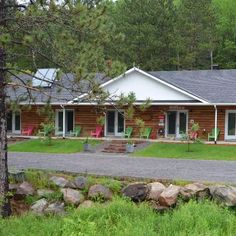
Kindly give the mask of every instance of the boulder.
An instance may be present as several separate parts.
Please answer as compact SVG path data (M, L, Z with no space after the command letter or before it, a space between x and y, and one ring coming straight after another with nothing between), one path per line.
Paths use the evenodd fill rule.
M35 213L40 214L42 214L48 203L46 199L43 198L37 201L31 206L31 210Z
M86 177L82 176L79 176L75 178L74 181L73 181L76 187L77 188L82 190L86 188L88 185L88 181Z
M110 200L112 197L112 193L110 189L105 186L98 184L94 185L89 188L88 196L90 199L98 197L102 197L105 200Z
M83 202L84 201L84 197L82 193L80 193L80 191L68 188L63 188L65 189L61 189L62 194L63 192L63 197L65 202L68 203L72 204L77 205Z
M164 190L166 188L163 184L158 182L156 182L148 184L148 189L149 187L150 191L147 198L149 200L153 200L158 201L160 195Z
M150 190L147 184L143 183L132 183L134 184L130 184L122 190L123 195L129 198L133 201L136 202L140 202L145 200L148 195Z
M38 189L37 191L37 195L41 197L47 197L48 195L53 193L55 191L53 191L49 189Z
M90 200L87 200L85 201L79 205L78 209L83 208L89 208L94 206L94 202Z
M45 214L64 214L65 212L64 207L64 203L56 202L54 203L53 203L49 205L48 206L44 211Z
M20 196L18 195L24 196L33 195L35 191L32 185L32 184L29 183L25 181L26 182L21 183L18 187L16 191L16 195Z
M69 188L76 189L77 188L74 182L72 181L68 181L64 187L65 188Z
M56 186L64 188L62 187L65 187L68 183L69 181L66 179L62 177L54 176L53 175L50 179Z
M189 184L183 187L181 187L180 192L180 194L183 200L187 201L191 199L192 197L203 198L208 197L209 195L209 188L205 185L201 183L191 183L193 184Z
M196 196L198 200L202 200L207 199L205 198L211 199L210 189L208 188L206 188L206 189L198 191L196 194Z
M196 193L199 191L202 191L208 188L207 186L201 183L191 183L193 184L189 184L184 187L190 191L195 194Z
M9 191L16 191L19 186L19 184L9 184Z
M172 184L168 186L160 195L159 199L158 199L161 206L165 206L169 207L175 205L177 200L178 194L179 196L180 190L181 188L178 186L172 185Z
M236 206L236 187L228 186L221 185L223 186L218 185L220 186L216 186L210 187L210 192L213 199L221 203L223 203L227 206L233 207L231 206Z

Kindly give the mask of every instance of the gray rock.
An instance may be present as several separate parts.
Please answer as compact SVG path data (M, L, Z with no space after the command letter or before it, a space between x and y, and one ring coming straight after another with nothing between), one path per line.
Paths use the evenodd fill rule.
M73 181L76 187L77 188L82 190L86 188L88 185L88 181L86 177L82 176L79 176L75 178L74 181Z
M48 195L53 193L55 191L53 191L49 189L38 189L37 191L37 195L41 197L47 197Z
M64 187L64 188L68 188L77 189L77 188L74 182L72 181L68 181Z
M180 192L180 194L183 200L187 201L194 197L199 198L204 198L209 196L209 188L205 185L201 183L191 183L193 184L189 184L183 187L181 187Z
M149 183L148 186L150 190L150 191L147 198L149 200L153 200L158 201L160 194L164 191L166 187L161 183L157 182L153 182L155 183Z
M145 200L148 195L150 190L147 184L143 183L132 183L134 184L130 184L122 190L123 195L129 198L133 201L136 202L140 202Z
M50 179L55 185L63 188L64 187L68 184L69 181L66 179L62 177L54 176L53 175Z
M79 205L78 209L83 208L89 208L94 206L94 202L90 200L87 200L85 201Z
M158 199L161 206L165 206L169 207L175 205L181 188L178 186L172 185L172 184L166 188L160 195L159 199Z
M191 183L193 184L189 184L184 187L189 190L194 194L195 194L199 191L202 191L208 188L207 186L201 183Z
M64 203L56 202L54 203L53 203L49 205L48 206L44 211L45 214L64 214L65 212L64 207Z
M16 191L16 195L20 195L24 196L33 195L35 191L32 185L33 184L31 184L27 182L22 182L24 183L21 183L18 187Z
M221 185L223 186L218 185L220 186L216 186L210 187L210 192L213 199L220 202L220 203L224 203L227 206L231 206L229 207L236 206L236 187L228 186Z
M9 191L16 191L19 186L19 184L9 184Z
M40 214L42 214L48 203L46 199L43 198L37 201L31 206L31 210L35 213Z
M83 202L84 201L84 197L82 193L80 191L68 188L63 188L65 189L61 189L62 194L63 192L63 197L65 202L68 203L72 204L77 205Z
M98 184L94 185L89 188L88 196L90 199L98 197L101 197L105 199L103 200L110 200L112 197L112 193L110 189L102 185Z

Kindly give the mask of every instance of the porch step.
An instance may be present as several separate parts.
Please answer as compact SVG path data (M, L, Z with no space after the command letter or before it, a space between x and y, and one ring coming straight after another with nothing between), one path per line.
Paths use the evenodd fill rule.
M126 153L126 147L127 141L125 140L114 140L107 142L107 143L101 151L105 153L117 153L121 154L122 153ZM145 143L142 141L135 141L134 143L136 146L142 143Z

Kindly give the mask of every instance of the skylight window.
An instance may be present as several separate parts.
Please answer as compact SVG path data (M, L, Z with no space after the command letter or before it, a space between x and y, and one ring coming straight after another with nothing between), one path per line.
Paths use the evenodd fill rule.
M34 76L32 80L32 83L33 87L51 87L52 85L52 84L56 78L57 73L58 69L50 68L46 69L38 69Z

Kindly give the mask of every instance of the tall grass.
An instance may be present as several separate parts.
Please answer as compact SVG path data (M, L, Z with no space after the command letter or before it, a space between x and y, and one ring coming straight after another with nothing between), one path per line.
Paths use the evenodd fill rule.
M214 203L209 201L198 203L192 201L171 212L161 215L156 213L146 204L142 204L138 206L128 200L120 198L115 198L112 202L106 205L95 205L95 207L87 209L83 208L70 211L67 215L59 217L52 216L46 217L39 217L31 215L26 215L19 218L13 217L9 219L0 219L0 235L34 236L55 235L68 236L87 235L106 236L111 235L126 236L146 236L159 235L163 236L202 235L235 235L236 229L236 217L235 212L220 207Z

